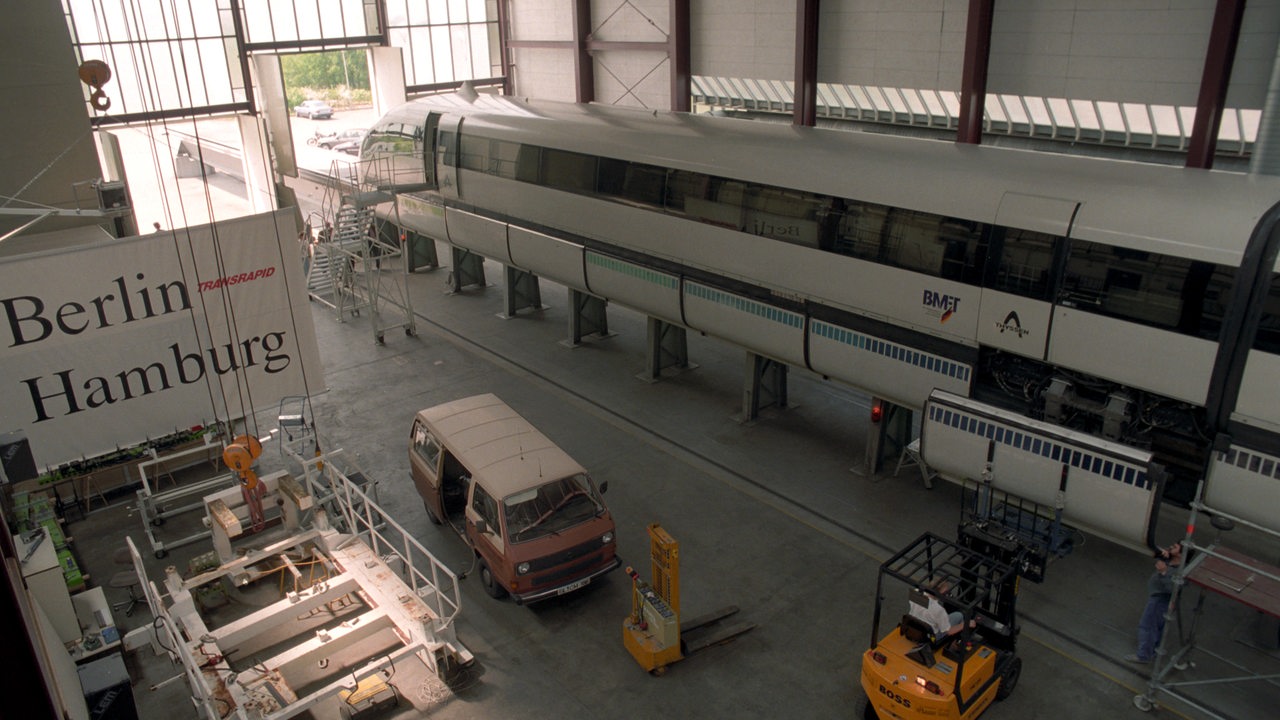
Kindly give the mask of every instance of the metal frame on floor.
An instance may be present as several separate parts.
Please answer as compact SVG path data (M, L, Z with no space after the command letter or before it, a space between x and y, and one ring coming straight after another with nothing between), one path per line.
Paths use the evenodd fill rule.
M278 493L282 522L268 531L231 538L239 544L233 558L185 579L173 566L167 568L163 594L146 577L135 547L130 550L156 621L149 629L154 644L182 666L196 708L209 720L229 718L283 720L334 702L377 674L389 678L398 664L422 662L422 669L451 684L475 658L457 639L455 624L462 603L457 577L393 520L327 454L305 460L305 484L293 481L286 470L271 474L282 488L287 483L293 490ZM295 580L293 589L250 615L216 625L201 609L202 589L217 584L242 587L278 575ZM322 615L341 605L341 623L307 627L298 620L310 610ZM316 567L323 571L319 580L309 577Z
M1272 681L1280 679L1280 673L1249 672L1246 668L1233 664L1242 674L1180 681L1171 679L1172 672L1193 666L1192 655L1199 648L1197 630L1206 609L1206 598L1212 593L1274 618L1280 618L1280 569L1223 546L1220 541L1222 533L1240 524L1280 540L1280 533L1203 504L1204 480L1201 480L1191 507L1186 536L1182 541L1184 562L1173 572L1174 588L1166 615L1166 631L1157 648L1151 676L1145 692L1134 696L1133 703L1139 710L1148 711L1158 707L1157 699L1160 693L1175 695L1175 690L1188 687L1254 681ZM1187 584L1196 586L1199 591L1185 638L1170 638L1170 632ZM1217 531L1207 544L1197 543L1195 533L1198 516L1206 514ZM1228 718L1208 705L1182 693L1176 693L1177 699L1218 720ZM1171 640L1180 640L1176 647L1171 647Z

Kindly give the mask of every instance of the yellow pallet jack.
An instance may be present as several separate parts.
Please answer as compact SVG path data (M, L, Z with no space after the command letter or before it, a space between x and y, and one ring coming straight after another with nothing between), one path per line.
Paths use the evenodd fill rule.
M651 542L652 584L646 583L631 566L625 569L633 581L632 612L623 621L623 644L644 670L656 676L664 675L666 667L698 651L730 640L754 628L755 623L739 623L727 626L717 626L718 622L738 612L740 608L732 605L685 622L680 622L679 579L679 544L656 523L647 526Z

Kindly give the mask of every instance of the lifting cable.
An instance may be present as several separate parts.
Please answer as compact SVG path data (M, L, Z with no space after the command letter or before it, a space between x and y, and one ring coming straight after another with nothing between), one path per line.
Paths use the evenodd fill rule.
M161 114L159 124L165 138L170 136L169 121L163 114L159 80L156 76L152 41L136 38L143 23L137 3L118 0L130 61L139 74L138 91L143 102ZM213 329L204 295L200 292L201 274L196 261L196 247L185 204L178 194L178 206L197 291L208 347L210 367L204 378L210 406L216 419L219 415L218 398L227 422L231 422L232 407L227 388L219 374L216 389L214 376L218 365ZM243 363L236 310L230 298L229 287L224 285L219 290L228 333L227 359L234 376L236 400L247 430L255 436L259 434L250 384ZM165 221L168 225L183 284L189 291L193 286L181 258L179 231L175 226L170 194L165 182L157 144L155 121L149 117L143 121ZM308 374L298 331L298 321L289 293L289 269L285 261L278 211L273 211L272 223L275 236L285 296L308 409L312 409ZM182 38L169 34L177 31L178 7L176 0L169 0L170 15L161 14L166 43L176 79L180 71L188 101L192 96L192 85ZM191 123L196 146L196 160L201 165L206 209L217 271L221 277L226 275L226 264L217 226L212 196L204 172L204 145L197 119L192 118ZM115 66L120 67L115 46L122 42L112 40L107 30L107 0L95 0L90 4L98 37L105 39L103 50ZM188 312L197 346L201 346L200 325L193 306ZM274 183L274 172L270 166L266 148L259 147L267 177ZM139 47L144 45L146 62L140 62ZM112 114L100 111L103 118L111 118ZM123 122L123 128L132 129L129 124ZM97 129L91 127L86 136Z
M256 438L259 434L251 385L248 381L247 368L240 367L241 363L234 355L241 346L236 309L230 298L228 285L220 288L223 310L227 319L230 344L228 348L228 360L241 371L236 375L236 389L238 396L239 408L249 430ZM296 315L289 293L289 275L288 266L285 262L278 213L272 212L272 223L282 275L284 298L289 314L307 405L311 409L311 396L305 356L302 352ZM203 184L206 208L210 224L213 245L219 277L226 276L225 258L220 241L220 234L215 222L212 196L206 178ZM179 45L178 57L174 58L174 40L167 42L169 48L170 62L176 73L181 69L188 99L193 96L186 51ZM198 120L193 120L192 125L196 143L197 160L203 170L205 166L203 154L204 146ZM195 256L193 239L186 216L186 209L179 195L179 207L182 212L188 248L194 263ZM266 176L274 183L274 172L268 161L268 148L259 147ZM210 345L214 344L213 333L202 292L200 300ZM229 417L231 408L227 398L225 385L219 381L219 390L222 396L223 406ZM172 18L177 18L179 10L176 0L169 1ZM152 152L159 179L159 161L152 134ZM212 402L212 373L206 373L206 384L210 390ZM166 197L165 208L167 221L169 210L166 192L161 182L161 192ZM154 67L150 46L147 47L149 69ZM139 25L136 2L133 6L135 25ZM168 135L168 121L162 117L161 124ZM167 17L165 22L166 36L170 30ZM148 71L147 78L155 84L152 73ZM199 272L196 268L197 289L200 282ZM123 11L125 0L119 0ZM262 133L256 133L261 143ZM312 409L312 423L314 427L314 413ZM141 67L135 60L135 67ZM151 125L148 120L149 135ZM215 352L211 346L210 353ZM177 240L175 231L175 247Z
M131 63L139 72L139 90L144 102L156 110L163 110L158 95L158 82L153 75L154 59L148 44L146 63L139 62L138 51L139 41L135 40L133 29L140 26L136 4L130 13L123 0L118 0L124 25ZM165 183L158 151L154 122L149 118L144 120L145 132L151 152L152 162L162 206L162 211L172 239L174 254L179 260L179 270L184 286L189 289L193 287L181 259L178 231L175 226L169 193ZM195 274L195 289L199 296L200 308L204 318L205 330L212 347L213 337L203 293L198 293L200 281L199 269L195 262L194 244L185 206L178 194L178 207L183 223L189 253L192 259L192 270ZM221 397L223 409L229 423L231 410L224 385L219 381L215 390L212 372L206 372L204 377L211 410L216 421L220 418L215 393ZM99 37L109 38L98 10L100 5L106 13L105 0L99 0L93 4ZM201 346L200 329L194 309L188 311L197 346ZM165 136L169 137L169 124L162 114L160 123ZM113 44L110 44L112 60L118 66ZM206 206L212 223L212 206ZM193 128L198 124L193 120Z

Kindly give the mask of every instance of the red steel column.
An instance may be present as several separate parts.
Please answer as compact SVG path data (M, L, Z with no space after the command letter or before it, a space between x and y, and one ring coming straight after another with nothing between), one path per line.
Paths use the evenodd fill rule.
M1186 163L1186 167L1206 169L1211 168L1235 54L1246 0L1218 0L1208 46Z
M671 111L688 112L691 108L690 0L670 0L669 9L670 29L668 56L671 67Z
M813 127L816 123L817 54L819 19L819 0L796 0L795 76L793 106L793 124Z
M590 0L575 0L573 23L575 62L576 96L578 103L589 103L594 101L594 73L593 60L588 48L591 31L591 7Z
M503 94L509 96L514 94L514 85L511 73L510 55L511 51L509 46L510 34L510 17L507 6L508 0L497 0L497 14L500 60L500 72L503 78L502 87Z
M957 143L980 144L983 125L994 4L994 0L970 0L967 24L961 86L960 106L957 133Z

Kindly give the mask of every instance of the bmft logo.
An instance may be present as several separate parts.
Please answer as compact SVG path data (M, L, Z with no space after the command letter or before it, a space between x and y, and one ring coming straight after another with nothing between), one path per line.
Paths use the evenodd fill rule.
M939 319L939 323L945 323L957 312L961 299L957 296L952 296L925 289L923 293L922 305L928 315Z

